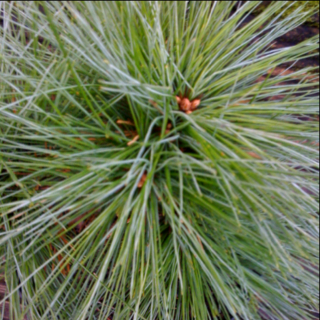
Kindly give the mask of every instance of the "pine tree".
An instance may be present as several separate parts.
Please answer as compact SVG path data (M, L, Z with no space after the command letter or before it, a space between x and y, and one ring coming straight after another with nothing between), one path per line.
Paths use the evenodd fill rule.
M262 320L266 315L273 320L311 320L311 312L318 310L318 169L319 109L317 68L295 69L295 62L318 55L319 36L313 37L291 47L273 48L274 40L303 23L316 12L305 4L286 14L295 1L275 1L252 20L248 19L262 1L113 1L109 2L71 1L5 1L0 3L1 12L0 63L0 241L1 269L4 273L8 289L6 297L10 304L11 319L59 320ZM284 72L274 73L281 66Z

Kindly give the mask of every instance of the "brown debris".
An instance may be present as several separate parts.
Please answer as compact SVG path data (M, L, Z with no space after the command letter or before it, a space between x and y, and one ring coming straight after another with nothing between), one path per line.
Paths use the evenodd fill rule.
M139 135L138 135L133 138L134 139L129 142L128 143L127 145L130 146L136 142L137 142L140 137Z
M124 133L126 137L130 137L132 138L136 136L137 136L137 132L133 131L125 131L122 133ZM121 134L121 133L120 131L116 131L117 134Z
M18 176L18 175L23 176L27 176L31 173L19 172L14 172L14 174Z
M254 152L248 152L248 156L249 155L254 158L257 159L261 160L262 158L262 157Z
M134 123L130 121L127 121L119 119L118 121L117 119L117 124L121 124L120 125L124 124L132 126L134 126Z
M157 107L157 103L154 101L150 99L149 102L151 104L155 107Z
M169 134L173 126L172 123L169 122L166 129L165 134Z
M79 221L79 223L73 228L75 232L79 233L84 229L90 225L97 217L99 215L95 214L94 214L88 218L83 221L80 220L84 218L85 214L84 214L80 216L71 221L68 225L69 226L73 225ZM66 277L69 273L71 268L70 263L67 263L65 267L63 267L63 261L65 258L60 253L57 258L59 263L58 264L61 274L62 274ZM58 235L61 241L66 245L69 245L74 251L74 247L70 244L68 240L63 234L63 230L58 231ZM51 242L49 246L51 255L57 253L57 249L54 247L52 243ZM55 266L54 261L52 264L52 271L54 270ZM57 225L57 223L54 224Z
M145 185L144 184L147 178L147 174L145 172L141 178L140 182L138 184L138 188L142 189L141 188Z

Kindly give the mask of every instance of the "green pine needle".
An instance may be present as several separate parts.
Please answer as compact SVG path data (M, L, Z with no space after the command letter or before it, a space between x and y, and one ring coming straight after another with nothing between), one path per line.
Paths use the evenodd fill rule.
M291 47L276 49L272 46L275 40L303 23L316 12L305 4L292 11L293 1L275 1L249 23L246 19L263 1L206 1L113 1L109 2L69 1L1 1L0 57L0 272L4 273L8 289L5 300L10 303L10 319L55 320L262 320L266 314L273 320L310 320L314 311L318 310L318 241L319 237L318 200L319 119L318 76L315 68L293 69L297 61L318 55L318 35Z

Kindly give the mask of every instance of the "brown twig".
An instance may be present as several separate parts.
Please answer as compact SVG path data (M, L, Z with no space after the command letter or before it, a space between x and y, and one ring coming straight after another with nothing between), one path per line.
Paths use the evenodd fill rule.
M134 139L129 142L128 143L127 145L130 146L136 142L137 142L140 137L139 135L138 135L133 138Z
M138 188L142 189L141 188L145 185L144 184L147 178L147 174L145 173L144 173L141 178L139 183L138 184Z

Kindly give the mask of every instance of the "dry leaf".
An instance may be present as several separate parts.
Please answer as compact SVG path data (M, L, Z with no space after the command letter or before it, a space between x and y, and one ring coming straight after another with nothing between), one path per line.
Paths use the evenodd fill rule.
M141 188L145 185L144 184L147 178L147 174L145 172L141 178L140 182L138 184L138 188L142 189Z
M134 126L134 123L130 122L132 121L119 120L121 119L117 120L117 124L125 124L129 125Z
M137 140L138 142L139 136L140 135L138 135L134 137L132 141L128 142L128 144L126 145L130 146L136 142Z

